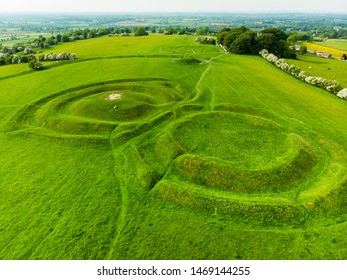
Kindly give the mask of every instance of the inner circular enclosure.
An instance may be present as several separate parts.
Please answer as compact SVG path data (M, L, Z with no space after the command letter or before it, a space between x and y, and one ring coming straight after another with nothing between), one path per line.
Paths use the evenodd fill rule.
M140 93L127 90L115 89L111 91L105 91L82 98L70 104L66 108L65 113L69 115L79 116L111 121L132 121L142 117L146 116L154 109L153 104L149 98ZM116 96L116 95L120 97L113 99L108 96Z
M187 153L218 158L222 160L229 161L241 167L248 168L253 168L270 164L276 162L276 159L284 154L288 151L288 132L275 123L255 116L221 112L196 115L178 125L175 129L173 135L175 140L184 148Z
M173 87L169 83L161 81L148 81L149 82L116 83L116 84L96 86L79 90L68 95L61 110L64 114L72 116L90 118L109 121L124 122L134 121L146 117L159 110L161 105L164 105L169 102L180 100Z

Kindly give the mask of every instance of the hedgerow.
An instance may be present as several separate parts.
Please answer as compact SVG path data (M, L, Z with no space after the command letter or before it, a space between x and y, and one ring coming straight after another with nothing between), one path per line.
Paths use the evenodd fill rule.
M259 53L262 57L274 65L278 68L295 77L309 84L319 87L332 93L337 95L338 97L346 99L347 95L347 89L341 90L340 84L335 80L328 80L321 77L311 76L306 73L299 67L293 64L289 65L284 59L280 59L276 56L274 54L270 53L265 49L262 49Z

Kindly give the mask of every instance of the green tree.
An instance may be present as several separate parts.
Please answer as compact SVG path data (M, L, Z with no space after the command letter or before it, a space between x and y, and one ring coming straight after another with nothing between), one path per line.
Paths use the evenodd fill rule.
M210 31L208 27L205 27L201 28L196 31L196 35L207 35L211 32Z
M101 28L99 29L98 30L99 36L107 35L110 34L110 30L107 28ZM80 35L82 35L82 31L81 34L77 34Z
M265 49L269 51L271 53L273 53L275 49L276 39L275 35L270 33L263 33L258 36L257 35L256 42L257 44L259 49Z
M290 48L290 47L289 43L285 40L280 40L276 43L275 47L274 54L282 58L290 58L295 59L296 57L296 52L294 48Z
M138 27L136 30L134 35L137 36L147 36L148 34L148 33L145 29L144 27Z
M86 38L87 38L89 33L90 33L90 29L84 29L82 33L83 37Z
M217 40L218 44L223 44L224 39L227 34L228 36L228 34L231 29L229 28L222 28L224 29L220 30L217 36Z
M266 49L270 52L280 57L294 58L296 57L295 50L293 51L289 47L289 43L286 41L288 36L284 32L277 28L271 28L265 29L258 34L244 26L238 28L226 29L222 29L219 33L217 37L217 42L223 45L229 50L234 53L243 54L258 54L261 49Z
M290 35L287 39L287 41L292 45L296 45L294 44L298 41L300 41L302 36L297 33L294 33Z
M223 35L219 36L219 40L220 39L223 37L223 40L222 45L223 45L228 49L230 49L231 46L234 41L242 34L248 31L250 31L251 30L245 27L246 26L242 26L238 28L229 29L231 30L227 31L227 34L223 36ZM218 37L217 38L218 40Z
M35 56L33 54L29 54L25 55L24 54L20 57L22 63L23 62L29 62L35 59Z
M234 40L230 47L230 51L233 53L240 54L249 54L251 51L251 38L250 34L243 33Z
M40 62L35 59L37 58L33 59L29 62L29 67L35 70L39 70L43 69L43 64Z
M69 36L67 34L63 34L65 35L62 35L61 40L63 42L69 42L70 40Z
M177 33L178 35L182 35L186 33L186 30L182 28L180 29L179 29Z
M301 37L301 41L312 41L313 40L312 36L308 33L304 33L306 34L302 34Z
M301 46L300 47L300 54L304 55L305 54L307 53L307 47L303 45Z
M203 44L210 44L214 45L216 44L216 40L212 37L206 37L203 39L201 40L198 36L199 41Z
M57 42L62 42L62 35L61 34L57 34L56 38Z
M288 36L286 33L281 30L277 28L268 28L261 31L262 35L263 34L265 33L268 34L272 34L276 37L278 41L281 40L287 40Z
M57 42L55 37L53 36L52 36L46 40L46 43L49 45L55 45Z
M175 33L175 29L172 27L167 27L165 30L164 34L167 35L171 35Z
M5 64L11 64L12 63L13 55L8 55L10 56L7 56L5 60Z
M256 39L259 49L267 49L269 52L274 54L279 57L290 58L296 58L295 50L294 48L290 48L290 43L286 40L288 39L288 35L286 33L281 30L277 28L268 28L261 31L261 33Z

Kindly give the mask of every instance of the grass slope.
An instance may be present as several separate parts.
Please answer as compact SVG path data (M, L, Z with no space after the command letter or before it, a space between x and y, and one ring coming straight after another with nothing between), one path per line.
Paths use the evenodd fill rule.
M191 36L181 35L183 36L161 36L150 36L150 40L148 36L130 37L119 37L115 36L109 37L100 37L98 38L61 44L51 49L56 53L62 52L77 53L79 59L89 59L95 57L99 58L113 56L153 56L193 56L197 54L201 57L205 57L207 58L216 53L214 46L205 46L195 43ZM46 53L50 53L50 50L43 52Z
M67 64L63 63L40 72L29 72L8 67L2 73L0 101L0 166L0 259L346 259L347 181L347 133L345 129L346 102L324 91L306 84L282 72L258 56L225 55L218 47L200 45L190 36L151 36L143 38L106 37L58 46L53 51L77 52L81 60ZM119 94L122 99L108 100L110 94Z
M337 49L342 51L347 52L347 40L345 39L328 39L328 40L321 42L316 42L316 44L328 47Z
M337 80L343 88L347 87L347 78L346 74L347 70L347 62L333 59L326 59L306 54L308 55L298 55L298 59L295 60L287 59L288 63L294 64L298 66L307 73L314 76L322 77L333 80Z

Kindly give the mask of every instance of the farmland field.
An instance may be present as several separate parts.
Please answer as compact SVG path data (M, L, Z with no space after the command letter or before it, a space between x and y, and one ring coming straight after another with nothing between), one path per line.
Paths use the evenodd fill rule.
M0 34L0 42L3 46L7 46L9 47L15 44L21 43L25 43L33 40L39 38L39 36L49 36L52 34L48 33L25 33L21 31L15 30L10 30L12 29L8 30L8 34ZM17 39L12 38L13 36Z
M345 46L345 42L343 42L337 43L336 41L333 43L329 43L329 41L325 42L317 42L313 43L305 42L302 44L306 46L309 50L313 50L317 52L324 52L329 53L335 58L336 58L340 59L344 53L346 49ZM343 41L342 38L341 41Z
M328 39L328 40L321 42L316 42L316 44L328 47L337 49L342 51L347 52L347 39Z
M225 54L219 47L197 43L193 36L160 36L136 37L107 37L59 45L51 50L56 53L64 51L77 53L77 61L69 63L52 63L43 71L30 71L22 65L0 67L0 259L347 259L347 137L346 122L347 102L317 88L304 83L278 69L260 57Z
M285 59L288 63L297 65L308 74L311 75L325 78L331 80L336 80L340 83L342 87L347 87L347 61L338 60L334 59L327 59L315 56L315 55L306 54L304 55L298 55L297 60L289 59Z

